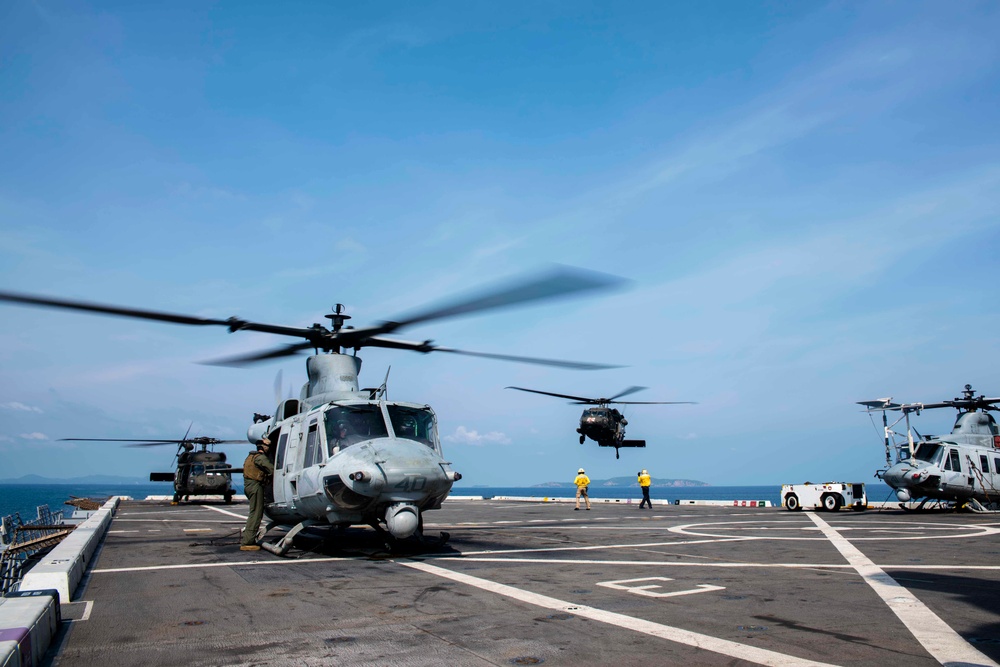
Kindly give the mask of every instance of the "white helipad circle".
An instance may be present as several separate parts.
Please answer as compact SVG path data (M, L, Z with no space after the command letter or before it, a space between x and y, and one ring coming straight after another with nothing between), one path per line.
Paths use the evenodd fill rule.
M809 541L827 539L814 524L807 524L797 520L747 520L738 521L700 522L671 527L668 531L684 535L720 539ZM1000 528L983 525L931 523L898 521L877 521L861 524L832 526L837 532L849 537L852 542L857 541L952 539L982 537L1000 533Z

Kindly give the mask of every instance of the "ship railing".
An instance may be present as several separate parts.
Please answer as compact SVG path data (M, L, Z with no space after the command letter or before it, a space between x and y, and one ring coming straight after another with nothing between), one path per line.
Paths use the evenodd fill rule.
M69 534L75 526L63 524L63 511L52 512L47 505L37 506L36 520L23 521L19 512L0 518L0 597L16 591L23 576L38 559L41 554L47 552Z

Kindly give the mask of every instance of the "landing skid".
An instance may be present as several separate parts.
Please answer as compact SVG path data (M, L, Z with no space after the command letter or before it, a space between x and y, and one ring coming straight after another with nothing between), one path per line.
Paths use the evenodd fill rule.
M261 548L271 553L280 557L284 557L290 548L295 537L304 529L317 523L315 520L305 520L293 527L281 540L274 544L265 542L260 543Z
M917 512L923 510L924 506L929 500L928 498L924 498L924 499L920 501L917 507L913 508L908 507L906 503L900 503L900 508L908 512Z

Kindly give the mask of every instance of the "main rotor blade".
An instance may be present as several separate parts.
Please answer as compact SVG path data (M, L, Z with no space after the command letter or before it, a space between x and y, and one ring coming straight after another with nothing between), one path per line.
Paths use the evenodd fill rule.
M505 387L507 388L539 394L562 398L573 400L583 404L597 403L599 399L594 399L588 398L543 391L512 386Z
M28 305L61 308L121 316L192 325L228 325L229 321L139 309L115 306L82 301L59 299L35 295L7 292L0 292L0 300Z
M184 441L175 439L166 439L162 440L156 439L116 438L63 438L58 441L81 441L104 442L119 442L146 443L147 446L163 444L176 444Z
M235 317L224 319L208 318L89 302L54 298L44 296L0 291L0 300L27 305L58 308L180 324L202 326L226 326L232 332L239 330L246 330L308 338L317 334L315 329L309 328L290 327L251 322Z
M637 386L632 386L619 393L607 399L606 398L606 402L612 402L621 397L647 389L647 387Z
M559 297L567 297L574 294L623 286L628 281L617 276L567 267L558 267L536 277L511 284L507 283L461 299L376 326L372 334L389 333L405 327L432 320L441 319ZM349 335L354 332L348 330L340 333Z
M432 351L442 352L500 360L548 366L576 370L600 370L622 368L621 366L549 359L475 352L434 346Z
M200 363L204 365L208 365L238 367L262 361L294 355L302 351L310 349L314 347L313 343L309 342L301 342L292 344L269 350L205 361Z
M641 402L631 401L609 401L609 403L628 405L640 405L663 404L668 404L672 405L679 404L697 404L697 402L681 401L674 401L670 402L656 401Z
M247 444L247 440L218 440L213 438L203 437L196 438L176 439L147 439L125 438L63 438L58 441L79 441L102 442L124 442L133 443L132 446L141 447L157 446L171 444L182 444L188 442L194 444L206 444L210 445L223 444Z
M436 346L430 341L416 342L385 338L380 336L373 336L366 341L365 346L409 350L426 353L433 352L440 352L494 359L499 360L550 366L578 370L601 370L621 367L618 366L530 357L476 352Z

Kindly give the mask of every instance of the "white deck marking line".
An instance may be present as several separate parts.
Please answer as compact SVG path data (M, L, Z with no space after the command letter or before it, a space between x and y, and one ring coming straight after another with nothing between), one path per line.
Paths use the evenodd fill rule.
M634 544L599 545L521 549L499 550L487 550L471 552L465 552L469 555L490 554L502 554L548 552L605 550L610 549L626 549L652 547L718 543L746 541L753 538L737 537L698 540L661 542Z
M853 565L822 563L764 563L742 562L707 562L651 561L575 559L519 558L472 556L440 556L428 555L423 557L429 560L444 560L503 563L504 562L546 564L579 564L583 565L604 564L614 565L699 567L742 568L765 568L810 569L819 568L842 569L853 569ZM901 564L903 565L882 565L883 568L916 571L945 571L962 570L985 571L1000 571L1000 565L962 565L958 564L934 565Z
M211 510L230 516L239 518L245 521L248 517L246 515L242 515L226 510L217 507L211 506L201 505L202 508Z
M815 513L809 513L809 517L823 532L829 540L903 623L926 650L942 665L960 663L997 666L995 662L973 647L904 587L889 576L877 565Z
M135 572L191 569L225 567L260 566L301 565L307 563L319 563L340 562L356 560L371 560L367 557L345 558L330 557L305 559L234 562L204 563L197 563L119 568L94 569L89 572L93 574L126 573Z
M690 562L642 560L611 560L589 559L526 558L482 557L450 556L435 556L429 555L423 557L429 560L505 563L593 565L669 567L674 566L681 567L754 568L816 569L814 568L852 569L852 565L842 564L775 563L713 562Z
M734 531L745 529L735 524L757 523L750 528L761 530L778 530L761 525L767 523L778 523L787 524L789 521L724 521L707 523L702 522L675 526L668 530L678 534L697 537L726 539L733 536L709 531ZM875 537L855 537L853 541L920 540L953 539L977 537L998 534L1000 530L986 526L974 524L960 524L953 527L957 529L963 529L977 532L968 532L938 535L929 535L923 534L910 537L895 536ZM825 537L789 537L756 535L741 537L747 540L796 541L810 541L823 540ZM808 517L815 518L815 513L809 512ZM812 527L804 527L803 530L813 530ZM824 523L828 529L833 530L829 525Z
M109 530L108 529L107 534L117 534L130 533L134 533L143 532L137 529L135 530Z
M234 524L239 522L228 520L224 520L217 518L193 519L186 519L182 520L174 519L124 519L116 517L113 521L117 522L128 523L156 523L165 524L192 523L201 523L199 524L209 523ZM245 516L242 520L245 521Z
M89 620L92 611L93 605L93 601L84 601L80 600L70 604L85 602L84 611L80 619L63 619L64 622L74 623L79 622L84 622Z
M566 564L628 566L730 568L755 568L762 569L771 567L782 569L854 569L848 564L762 563L726 563L704 562L595 560L575 559L525 559L449 556L424 556L429 560L450 560L459 561L466 560L472 562ZM224 567L287 565L352 561L368 561L369 557L330 557L272 561L261 561L206 563L198 563L120 568L93 569L87 574L96 573L103 574ZM1000 570L1000 566L926 565L909 565L885 565L886 568L917 571L992 570Z
M214 529L208 528L186 528L182 530L184 531L182 532L212 532L213 530Z
M686 630L584 605L580 605L532 592L417 561L394 561L401 565L540 607L570 614L663 639L695 648L710 651L738 659L775 667L798 666L818 666L827 664L738 643Z

